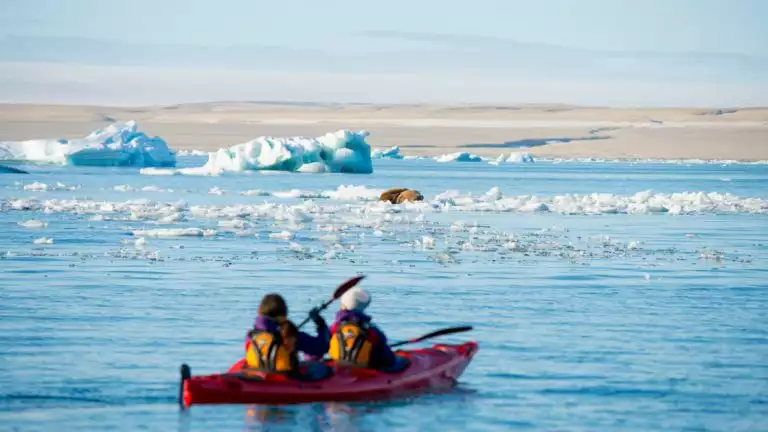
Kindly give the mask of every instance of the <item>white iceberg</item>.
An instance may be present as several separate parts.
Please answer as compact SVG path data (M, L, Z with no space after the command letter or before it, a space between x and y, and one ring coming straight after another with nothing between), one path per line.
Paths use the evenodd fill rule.
M372 159L402 159L405 157L400 152L400 146L394 146L388 149L375 149L372 154Z
M457 152L453 153L447 154L441 156L435 157L435 161L443 163L444 162L479 162L483 160L482 158L476 155L466 152Z
M158 137L151 137L139 131L134 120L123 123L115 123L105 128L94 131L85 138L72 140L60 139L46 139L22 141L0 141L0 160L6 160L84 166L128 166L151 167L171 167L176 165L175 153L171 151L164 140Z
M526 152L512 152L507 158L503 153L495 160L488 163L494 165L500 165L504 163L535 163L534 157L530 153Z
M372 173L371 149L366 139L369 133L365 131L355 132L340 130L317 138L293 137L289 138L259 137L254 140L210 153L208 160L201 170L206 172L217 173L225 171L272 170L277 171L310 172Z

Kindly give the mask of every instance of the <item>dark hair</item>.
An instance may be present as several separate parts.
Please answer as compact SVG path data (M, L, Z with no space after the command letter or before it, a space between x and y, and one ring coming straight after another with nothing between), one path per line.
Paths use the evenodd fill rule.
M272 293L264 296L258 310L259 315L275 319L282 316L284 317L288 315L288 309L285 300L278 294Z

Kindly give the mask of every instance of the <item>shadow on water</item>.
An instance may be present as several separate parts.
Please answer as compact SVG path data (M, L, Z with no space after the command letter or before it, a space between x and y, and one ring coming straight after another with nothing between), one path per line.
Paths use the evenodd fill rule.
M509 148L516 149L520 149L536 147L552 144L568 143L576 141L590 141L610 139L612 137L606 136L587 136L583 137L570 138L566 137L560 137L533 139L524 139L511 141L507 141L503 143L473 143L458 146L464 148L500 148L505 149Z

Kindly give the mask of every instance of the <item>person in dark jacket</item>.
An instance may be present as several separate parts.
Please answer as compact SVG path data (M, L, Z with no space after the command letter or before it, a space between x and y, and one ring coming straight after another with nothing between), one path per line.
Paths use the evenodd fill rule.
M281 332L281 327L290 322L287 320L288 310L285 300L278 294L273 293L263 297L253 329L249 331L245 346L247 367L277 372L285 372L295 367L297 353L301 352L308 356L316 358L322 357L328 350L330 337L329 327L316 308L311 311L310 316L316 326L318 336L312 336L304 332L299 331L293 343L284 343L292 341L284 341Z
M386 335L371 322L372 318L364 312L371 301L371 297L365 290L355 287L346 292L340 299L341 307L331 328L331 339L328 353L332 359L357 366L381 370L394 368L397 363L397 358L389 346Z

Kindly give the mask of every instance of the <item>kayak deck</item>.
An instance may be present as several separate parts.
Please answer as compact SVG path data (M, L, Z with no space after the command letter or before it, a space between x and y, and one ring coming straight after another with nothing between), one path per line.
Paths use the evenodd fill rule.
M475 341L456 345L437 344L429 348L395 352L398 356L407 359L407 365L400 371L388 372L336 364L332 361L325 361L331 372L325 377L313 380L296 380L279 373L252 372L242 373L243 360L238 361L226 373L192 377L188 366L183 365L179 402L183 409L194 404L294 404L331 401L362 401L384 399L420 391L435 390L453 387L479 348Z

